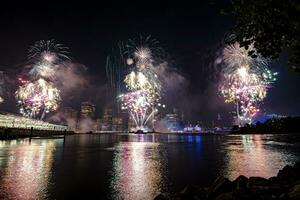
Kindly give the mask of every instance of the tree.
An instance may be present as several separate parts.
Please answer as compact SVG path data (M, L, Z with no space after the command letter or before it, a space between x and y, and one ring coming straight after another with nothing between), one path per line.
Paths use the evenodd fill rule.
M233 38L230 42L237 41L246 48L253 42L254 46L261 55L274 59L279 57L284 48L289 50L289 65L294 71L300 72L300 1L296 0L250 0L252 1L244 0L231 0L231 5L229 12L235 16L237 20L236 25L232 28ZM252 56L255 57L255 52L252 52Z

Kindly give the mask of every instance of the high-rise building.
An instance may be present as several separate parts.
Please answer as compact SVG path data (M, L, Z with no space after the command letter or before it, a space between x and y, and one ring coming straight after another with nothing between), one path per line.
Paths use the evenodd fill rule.
M101 118L98 118L96 121L94 129L97 133L98 132L102 130L102 126L103 122Z
M77 130L78 120L78 111L70 107L65 107L61 110L63 111L63 116L64 120L67 124L71 130L75 131Z
M81 105L80 118L82 119L89 118L93 119L95 116L95 105L89 102L82 102Z
M74 109L71 107L65 107L62 109L65 117L68 117L76 119L78 118L78 111Z
M171 131L176 131L178 130L179 122L178 110L174 108L172 113L170 113L166 114L164 119L167 125L168 130Z
M136 124L132 118L133 117L129 116L128 121L128 131L130 132L135 131L136 125Z
M104 111L102 117L102 130L105 131L111 131L112 129L112 110L111 108L108 108L104 109Z
M120 114L118 115L122 117L122 121L123 125L122 130L124 131L128 131L128 124L129 118L129 114L127 110L122 110Z
M220 128L224 125L223 124L222 118L220 113L217 114L217 119L215 121L214 126L218 128Z
M4 72L2 71L0 71L0 103L2 103L4 101L3 96L4 94L3 93L5 85L5 79Z
M123 128L123 118L121 117L113 117L112 120L112 131L124 131Z

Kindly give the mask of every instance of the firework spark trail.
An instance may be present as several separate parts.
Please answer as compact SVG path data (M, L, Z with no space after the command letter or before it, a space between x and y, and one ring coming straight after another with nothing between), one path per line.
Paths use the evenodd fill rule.
M25 83L24 85L20 86L18 90L16 92L16 97L21 107L20 109L20 113L26 116L34 118L38 116L41 112L42 113L40 118L43 118L45 114L51 111L55 111L58 107L60 100L60 91L51 83L41 78L37 80L32 82Z
M155 108L159 102L161 98L161 90L162 86L158 76L155 71L156 65L160 63L161 58L158 54L161 52L161 48L154 46L157 45L156 40L152 40L148 36L145 41L141 42L136 46L132 39L126 46L126 50L123 57L126 58L126 63L130 68L129 72L125 75L123 82L125 83L127 91L118 96L122 103L122 109L127 109L131 117L136 124L137 129L144 129L151 117L153 117L156 109Z
M237 115L239 122L239 124L250 123L252 119L259 111L259 103L267 96L267 92L271 85L276 79L275 77L278 73L272 73L268 68L269 60L265 58L258 54L253 58L249 56L249 52L256 52L252 44L247 50L243 47L240 47L238 43L224 47L223 54L223 60L225 64L225 67L223 71L223 79L219 88L221 93L224 97L226 103L235 103L237 108Z
M54 79L55 78L55 74L57 70L62 64L64 61L68 61L71 59L66 55L68 54L67 47L65 47L61 44L58 44L53 41L55 40L40 40L42 41L37 41L34 45L29 48L28 53L28 59L32 66L30 71L29 74L33 77L37 78L41 77L46 78L50 78Z
M43 119L46 113L57 110L61 99L59 89L55 86L53 82L55 79L57 71L60 67L64 66L64 62L70 61L70 58L66 55L68 54L67 49L69 49L61 44L54 43L54 40L42 40L37 42L29 48L28 53L28 61L30 65L30 70L27 75L29 79L25 80L19 77L20 85L18 89L15 94L17 100L20 107L20 113L26 116L34 118L38 118Z

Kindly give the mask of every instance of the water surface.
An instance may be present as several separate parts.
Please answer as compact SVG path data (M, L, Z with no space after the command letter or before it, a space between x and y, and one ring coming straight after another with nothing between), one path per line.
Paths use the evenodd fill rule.
M79 135L67 136L65 140L61 139L34 139L30 143L28 139L5 141L0 141L0 199L76 199L80 197L97 199L152 199L161 192L172 192L181 189L188 183L209 186L215 178L220 175L233 179L239 175L268 177L275 176L279 170L287 164L291 165L300 160L300 136L292 135L292 140L289 135L189 135L163 134L134 135L120 134L103 134L101 135Z

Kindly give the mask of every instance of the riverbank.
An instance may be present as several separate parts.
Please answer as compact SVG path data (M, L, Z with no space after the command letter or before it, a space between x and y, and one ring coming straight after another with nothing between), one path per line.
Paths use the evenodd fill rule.
M168 195L164 194L160 194L153 199L158 200L181 200L185 199L196 200L241 200L269 199L278 199L293 200L300 199L300 162L293 166L286 165L283 169L278 172L277 176L267 179L260 177L252 177L248 178L242 175L232 181L222 176L218 177L210 187L202 187L195 185L188 185L180 191L174 194Z
M12 128L0 128L0 140L7 140L20 138L35 137L42 137L49 138L60 135L71 135L75 133L73 131L61 130L48 130L30 129Z
M255 124L247 124L242 127L235 126L232 128L232 132L234 132L238 134L251 134L255 133L274 134L280 134L287 133L285 134L294 133L300 133L300 125L299 127L300 121L300 117L285 117L283 118L273 118L268 120L263 123L258 122Z

